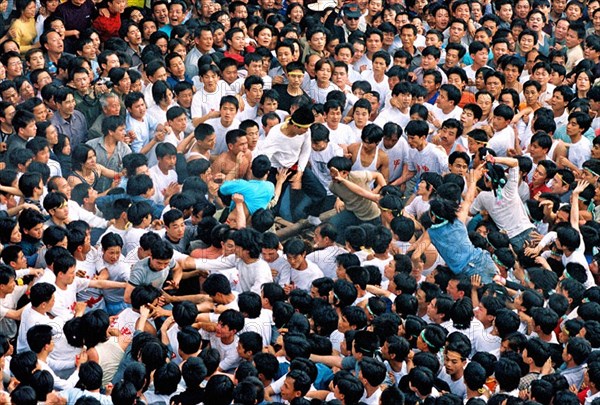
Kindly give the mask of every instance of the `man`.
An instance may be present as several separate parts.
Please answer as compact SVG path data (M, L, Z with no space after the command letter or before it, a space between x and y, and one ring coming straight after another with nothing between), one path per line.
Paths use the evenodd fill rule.
M93 0L71 0L59 5L54 14L62 18L65 27L66 45L67 52L75 54L76 46L77 41L80 35L83 35L84 31L90 27L90 23L95 10L95 6Z
M248 148L248 141L244 131L237 129L227 131L226 140L228 150L219 155L212 165L212 169L213 175L220 174L224 175L226 180L245 179L248 177L252 155Z
M121 116L121 98L116 94L111 92L106 94L102 94L99 98L101 109L100 113L96 115L92 124L88 132L88 139L103 138L102 124L105 118L111 116Z
M92 125L94 121L102 112L101 104L96 96L96 93L92 87L90 81L90 76L88 70L82 67L72 69L72 80L75 91L73 93L76 105L76 110L82 112L86 119L87 125Z
M192 78L198 75L198 68L197 61L202 56L214 52L213 47L213 33L211 27L208 25L202 25L197 28L194 38L194 46L188 53L185 60L186 73Z
M239 110L239 100L234 96L229 95L221 98L219 108L220 116L208 120L205 122L213 127L217 136L216 143L213 153L218 154L222 153L228 150L226 139L227 132L239 128L240 121L236 117Z
M276 184L277 169L284 168L291 169L293 174L283 186L281 195L283 196L287 189L291 185L290 198L296 202L301 198L298 194L305 193L314 205L326 197L326 191L312 172L306 167L311 153L311 141L309 129L314 120L314 115L308 107L299 107L287 121L271 128L267 137L261 147L261 151L270 158L273 167L269 176L269 181ZM295 207L294 217L300 218L304 216L302 207ZM290 210L285 214L292 218L291 208L285 207Z
M380 224L380 218L381 212L375 201L380 197L369 189L371 182L375 181L375 190L377 190L386 184L385 180L382 174L377 172L363 171L351 171L352 163L350 159L343 157L333 157L328 163L331 175L333 181L328 185L331 192L338 197L335 206L337 214L328 221L338 229L345 229L349 226L365 223ZM337 242L343 242L344 236L339 234Z
M23 110L19 110L14 116L12 120L15 134L9 137L7 141L7 156L9 156L12 151L16 149L25 149L25 146L28 140L36 136L37 128L35 120L35 116L31 112Z
M131 21L127 23L122 25L119 32L120 37L125 40L129 46L125 52L127 54L131 57L132 61L132 67L139 67L142 63L141 56L142 46L141 48L142 41L142 37L141 32L137 24Z
M63 39L59 33L54 30L48 30L43 33L40 37L40 45L46 54L46 59L47 65L51 72L58 72L58 62L64 51L64 43Z
M176 263L173 259L173 248L163 241L157 240L150 250L150 255L138 261L132 268L130 279L125 288L124 299L125 303L131 303L131 294L134 288L138 286L149 284L161 290L171 270L175 270L172 279L169 284L175 287L179 284L182 274L181 269L176 267Z
M44 209L47 211L50 216L45 225L50 226L54 225L66 228L66 224L69 220L69 213L68 208L67 199L65 195L59 192L47 194L43 202Z
M441 124L449 118L460 120L462 112L462 109L458 105L460 102L462 96L460 91L456 86L449 84L445 84L440 87L439 95L436 101L436 105L431 110L429 114L428 121L432 123L437 128L441 128Z
M56 126L59 132L64 134L70 139L72 151L78 145L87 139L88 128L85 116L79 111L75 110L75 100L71 89L64 87L58 89L54 97L54 100L58 108L52 119L52 123Z
M168 24L163 25L159 30L164 32L171 37L171 32L174 27L183 24L186 11L186 4L181 1L177 0L169 3L168 6Z
M178 177L175 168L177 152L176 148L171 143L163 142L157 145L155 152L159 163L149 169L149 174L153 181L155 193L153 199L156 204L167 205L171 197L175 194L180 191L180 187L178 183Z
M130 147L124 142L125 138L125 119L117 115L105 117L102 124L103 137L90 140L86 143L95 150L97 163L105 167L118 173L123 170L123 157L131 153ZM112 180L102 176L98 181L96 189L101 192L110 188Z
M68 182L64 177L58 176L54 176L49 179L47 185L48 191L49 193L56 192L60 192L66 196L69 213L69 221L83 220L91 226L97 228L105 228L108 226L108 222L104 219L95 215L91 212L84 209L75 201L71 199L71 195L72 189Z
M352 33L356 32L359 28L359 20L361 16L360 9L356 3L349 4L345 4L342 8L342 18L344 23L343 27L344 27L345 40L347 41Z

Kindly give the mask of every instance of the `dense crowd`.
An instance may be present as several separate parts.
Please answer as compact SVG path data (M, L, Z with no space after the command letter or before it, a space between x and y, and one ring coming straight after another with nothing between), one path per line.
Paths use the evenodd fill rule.
M600 0L437 0L281 1L170 0L0 0L0 404L162 404L501 405L600 405L600 136Z

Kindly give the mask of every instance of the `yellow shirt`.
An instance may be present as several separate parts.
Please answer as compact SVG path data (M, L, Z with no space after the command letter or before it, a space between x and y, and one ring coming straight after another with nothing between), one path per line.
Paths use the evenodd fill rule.
M35 25L35 19L32 18L29 22L25 23L20 19L15 19L11 27L16 30L16 34L14 39L20 47L21 54L25 54L29 49L31 49L35 39L37 37L37 33Z

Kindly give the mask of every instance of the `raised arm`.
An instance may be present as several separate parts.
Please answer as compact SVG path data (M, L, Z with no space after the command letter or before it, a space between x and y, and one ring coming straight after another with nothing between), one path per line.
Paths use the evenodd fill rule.
M578 180L576 188L572 191L571 202L570 223L572 227L579 231L579 200L578 200L580 193L584 191L589 184L586 180Z

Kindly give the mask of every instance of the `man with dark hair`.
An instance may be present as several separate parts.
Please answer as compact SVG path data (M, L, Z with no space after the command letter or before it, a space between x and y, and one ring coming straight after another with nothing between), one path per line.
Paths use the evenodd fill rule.
M131 149L125 142L125 130L126 126L125 119L117 115L113 116L106 116L102 122L102 129L103 137L90 140L86 143L95 150L97 163L105 167L118 173L123 170L123 157L131 153ZM100 192L107 190L111 185L111 179L104 177L99 177L97 186L94 188Z
M78 145L87 139L88 129L87 121L84 115L79 111L75 110L75 99L73 94L73 90L67 87L63 87L58 89L54 97L57 109L52 119L52 123L56 126L58 131L66 135L70 139L72 151Z
M171 270L173 272L172 280L168 283L177 288L182 276L181 268L176 267L173 257L173 248L163 241L157 241L157 243L150 248L150 256L139 261L132 267L130 279L125 289L124 298L125 302L131 303L131 294L136 286L149 284L161 290Z

